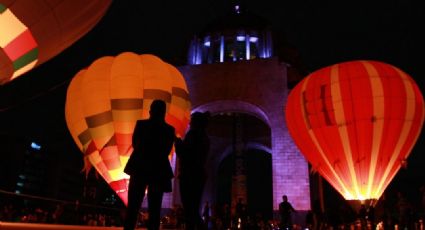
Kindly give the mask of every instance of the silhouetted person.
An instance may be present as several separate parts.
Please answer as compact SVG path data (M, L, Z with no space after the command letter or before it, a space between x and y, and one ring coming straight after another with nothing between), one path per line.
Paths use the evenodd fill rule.
M247 218L247 209L246 204L243 203L243 199L241 198L239 198L237 203L235 205L235 223L238 223L240 221L243 223L241 224L246 224Z
M420 218L423 220L421 221L425 221L425 184L423 185L419 188L421 203L419 208Z
M367 222L366 223L367 217L367 210L365 205L363 204L362 203L358 212L358 218L361 222L361 224L364 228L365 227Z
M315 229L316 224L315 226L314 214L312 210L308 210L308 211L305 218L306 228L307 229Z
M373 230L374 228L375 230L375 209L373 205L370 205L368 209L367 210L367 220L371 225Z
M128 204L126 217L124 225L124 230L129 230L134 229L137 221L137 217L147 188L148 208L149 219L147 225L148 230L155 230L159 229L160 221L160 213L163 195L164 192L171 192L171 180L173 177L173 172L168 159L168 156L173 146L175 135L175 129L165 122L166 106L165 102L161 100L154 100L150 107L150 118L146 120L141 120L137 121L132 140L134 150L124 170L124 172L131 176L130 179L128 195Z
M222 209L223 215L222 213L223 219L223 228L226 229L230 228L231 224L231 209L229 204L225 203L223 206L223 211Z
M397 194L396 208L397 210L399 229L404 229L404 227L409 227L410 217L409 219L410 209L410 204L402 192L398 191Z
M184 140L178 139L176 141L176 153L179 159L180 168L179 175L181 199L185 215L186 229L191 229L200 228L202 225L202 220L199 212L204 186L206 179L206 174L205 165L209 151L210 143L206 130L210 114L207 112L203 113L199 112L194 112L191 117L190 128L186 134Z
M208 201L206 201L204 207L203 206L202 216L204 223L204 225L207 229L210 221L210 210L211 208Z
M288 200L287 196L283 194L282 199L283 200L279 205L279 212L281 220L281 229L292 229L292 212L296 212L296 211Z
M312 209L314 221L314 228L312 229L321 229L324 223L324 214L322 210L320 201L319 199L315 199L315 200L313 203Z

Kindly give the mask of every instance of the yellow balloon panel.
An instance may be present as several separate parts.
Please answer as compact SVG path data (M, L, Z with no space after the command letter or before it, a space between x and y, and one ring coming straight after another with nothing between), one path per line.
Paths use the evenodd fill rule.
M74 140L77 144L81 151L83 151L83 146L88 142L86 142L83 134L85 130L88 130L88 126L84 119L84 114L81 106L78 100L82 97L81 94L81 82L85 73L85 70L80 70L77 74L73 79L69 86L67 92L67 105L65 109L65 119L71 134ZM69 115L72 113L72 116Z

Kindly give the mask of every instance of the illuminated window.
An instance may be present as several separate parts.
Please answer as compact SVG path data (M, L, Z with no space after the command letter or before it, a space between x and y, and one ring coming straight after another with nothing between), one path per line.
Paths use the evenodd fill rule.
M236 36L236 41L240 42L244 42L245 40L245 36L243 35L240 35Z
M31 148L36 150L40 150L41 148L42 147L38 144L34 142L31 143Z
M220 50L221 52L220 46L221 48L221 39L219 38L215 39L214 40L212 43L211 52L212 54L211 59L212 61L210 62L220 62L221 53Z
M233 61L244 60L245 58L245 51L246 53L245 44L245 37L240 35L239 35L235 37L229 37L226 39L225 46L225 56L224 61Z
M256 37L250 37L250 59L254 59L258 57L259 52L258 45L258 38Z
M203 41L202 52L202 59L201 63L211 63L213 54L212 53L212 47L210 36L206 36Z
M257 43L258 41L258 37L253 36L249 38L250 42L253 43Z
M243 60L249 60L254 59L259 57L260 47L259 48L260 38L256 31L247 32L243 30L239 30L232 34L228 34L225 36L221 34L212 35L208 35L203 38L200 42L200 46L201 50L197 51L191 55L196 55L197 52L200 52L200 58L203 60L198 64L202 63L233 62Z
M210 47L211 45L210 38L208 35L206 38L205 36L204 43L205 48L206 47Z

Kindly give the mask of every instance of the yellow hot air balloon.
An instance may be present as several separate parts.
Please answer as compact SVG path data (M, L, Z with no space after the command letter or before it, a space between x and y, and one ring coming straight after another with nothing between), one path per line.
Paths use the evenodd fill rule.
M112 1L110 0L53 0L48 1L44 0L0 0L0 85L8 82L16 78L37 66L49 60L71 45L94 27L106 12Z
M183 137L189 122L191 107L188 90L184 79L180 72L173 66L164 62L156 56L147 54L140 55L130 52L124 52L115 57L108 56L100 58L92 63L89 67L78 72L68 87L65 108L65 115L68 128L75 142L83 153L86 164L85 168L87 172L92 165L122 200L127 205L128 175L122 172L132 152L132 136L136 121L140 119L147 119L149 115L149 106L154 99L163 99L167 104L167 110L166 121L176 129L177 136Z

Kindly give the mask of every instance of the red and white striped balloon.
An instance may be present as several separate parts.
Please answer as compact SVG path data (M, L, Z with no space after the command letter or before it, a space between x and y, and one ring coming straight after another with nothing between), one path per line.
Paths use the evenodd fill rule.
M424 100L419 88L410 76L398 68L382 62L365 60L356 60L337 64L320 69L310 74L293 89L288 97L286 112L286 118L288 129L296 144L315 170L321 174L346 200L357 200L378 199L396 174L410 153L419 136L424 120Z

